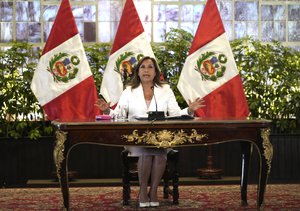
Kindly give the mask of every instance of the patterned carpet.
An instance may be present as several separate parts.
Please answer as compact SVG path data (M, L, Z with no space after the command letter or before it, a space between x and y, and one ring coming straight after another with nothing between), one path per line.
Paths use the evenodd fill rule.
M153 208L149 209L138 209L136 200L138 191L137 187L133 187L131 195L132 199L129 206L122 206L122 191L121 187L74 187L70 188L70 206L71 210L81 211L112 210L203 210L208 211L219 210L233 211L242 210L256 210L256 185L249 185L248 190L248 207L243 208L240 203L240 191L238 185L211 185L209 186L201 185L195 186L179 186L180 196L179 205L172 205L172 199L162 199L162 187L159 191L160 195L160 202L161 206L157 209ZM29 210L50 211L63 210L62 200L62 196L59 188L11 188L7 189L0 189L0 211L20 211ZM265 204L262 210L269 211L296 211L300 210L300 184L288 184L282 185L268 184L265 196Z

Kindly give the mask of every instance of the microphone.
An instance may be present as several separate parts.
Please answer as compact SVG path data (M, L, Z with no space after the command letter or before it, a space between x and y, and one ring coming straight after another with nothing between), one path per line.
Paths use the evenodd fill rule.
M148 116L148 120L150 121L161 120L165 120L165 115L163 111L158 111L157 102L154 91L154 86L151 86L151 88L153 92L153 97L155 102L155 106L156 110L154 111L149 111Z
M157 103L154 91L154 86L151 86L151 89L153 93L153 96L155 103L156 112L158 112Z

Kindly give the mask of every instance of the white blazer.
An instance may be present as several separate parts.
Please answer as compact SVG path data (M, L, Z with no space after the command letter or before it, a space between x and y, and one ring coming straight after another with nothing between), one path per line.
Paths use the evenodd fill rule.
M119 100L118 104L114 111L111 111L111 115L115 116L118 112L119 105L127 105L128 109L128 118L141 117L148 117L148 111L156 111L156 103L157 105L157 111L164 111L165 115L171 116L175 116L186 115L188 114L187 108L181 110L177 102L174 94L169 85L165 84L161 87L157 86L154 87L154 91L155 99L153 96L150 105L148 109L144 96L143 89L141 85L135 89L131 89L131 86L127 87L122 93Z

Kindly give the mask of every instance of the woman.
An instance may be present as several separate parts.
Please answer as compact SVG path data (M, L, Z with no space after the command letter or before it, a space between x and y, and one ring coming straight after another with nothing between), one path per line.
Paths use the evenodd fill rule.
M186 115L193 115L193 112L204 106L202 101L199 97L193 102L189 102L188 108L181 110L177 102L174 94L169 85L163 83L160 79L160 71L155 59L150 57L143 57L138 63L131 83L123 92L119 100L118 105L115 110L110 110L110 103L106 103L103 99L99 99L97 102L98 107L106 114L115 115L118 113L119 106L126 105L128 109L128 118L131 118L135 116L147 116L148 111L164 111L165 115L173 116ZM163 149L139 147L134 146L132 147L126 147L130 153L129 156L138 156L138 171L140 188L139 201L140 207L148 207L150 206L155 207L159 206L157 194L157 189L163 175L166 165L167 155L167 150ZM148 193L148 183L150 175L151 177L150 188Z

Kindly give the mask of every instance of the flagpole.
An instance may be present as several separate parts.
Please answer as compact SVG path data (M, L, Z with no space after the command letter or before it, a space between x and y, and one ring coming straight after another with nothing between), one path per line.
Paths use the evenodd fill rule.
M213 158L212 153L212 145L209 145L208 148L207 164L207 168L205 168L197 169L198 175L199 173L200 178L212 179L221 179L221 175L223 171L222 169L214 168Z

